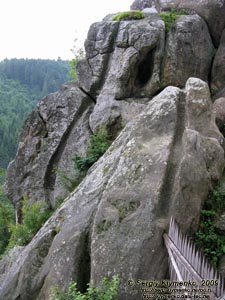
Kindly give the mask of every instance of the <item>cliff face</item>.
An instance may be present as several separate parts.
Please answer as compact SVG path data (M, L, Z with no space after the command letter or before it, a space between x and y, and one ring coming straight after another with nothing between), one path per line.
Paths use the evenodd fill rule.
M24 125L20 138L20 142L16 158L9 166L7 177L6 192L19 212L20 207L20 203L25 193L31 202L43 199L52 207L55 207L56 202L59 197L63 197L65 193L65 189L59 182L59 170L66 170L68 175L73 175L72 158L75 153L83 153L90 135L90 131L88 121L91 111L93 110L94 102L87 96L74 84L62 86L61 91L49 95L40 101L36 109L29 116Z
M168 263L162 236L172 215L176 218L183 230L196 229L202 205L212 184L220 178L224 167L224 138L215 124L210 89L215 99L223 95L225 87L223 58L224 40L224 17L225 2L219 1L206 1L163 1L154 4L160 10L173 6L188 10L190 14L178 17L169 32L165 32L165 24L157 13L147 13L145 19L116 22L107 17L101 22L91 25L85 45L86 58L77 64L78 83L64 86L60 91L43 99L27 119L21 135L17 156L8 169L6 192L15 205L20 218L21 199L26 192L31 202L43 199L54 209L58 198L65 197L65 190L59 179L58 169L71 176L75 176L71 161L74 154L85 154L91 134L104 126L115 140L107 152L91 168L82 182L67 198L29 244L20 250L15 249L14 262L7 255L0 264L0 300L47 300L51 287L57 284L66 287L71 277L82 290L91 278L97 284L103 276L118 274L121 280L119 299L136 299L140 296L138 291L127 286L127 279L159 279L166 278ZM140 0L133 3L132 7L142 9L155 3ZM217 16L215 24L211 23L212 10Z

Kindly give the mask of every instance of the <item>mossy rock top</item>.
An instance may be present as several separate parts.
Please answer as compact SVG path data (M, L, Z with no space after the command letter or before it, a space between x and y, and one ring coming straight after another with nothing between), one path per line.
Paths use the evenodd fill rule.
M145 18L145 14L142 12L138 10L132 10L130 11L123 12L116 14L118 15L113 16L112 19L114 21L133 20L136 20Z

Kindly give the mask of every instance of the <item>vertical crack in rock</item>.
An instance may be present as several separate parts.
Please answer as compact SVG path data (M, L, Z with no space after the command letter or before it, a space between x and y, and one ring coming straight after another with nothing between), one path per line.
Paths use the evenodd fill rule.
M210 90L213 95L214 92L212 86L212 80L213 76L212 72L215 59L216 51L215 49L214 54L212 58L211 63L211 64L209 69L207 81L209 85Z
M37 280L37 275L42 267L49 252L49 250L51 246L55 236L58 233L53 230L52 230L45 236L44 236L33 250L33 254L30 258L30 263L29 261L30 269L29 276L24 284L25 294L26 292L27 298L25 299L36 299L39 293L44 281L45 277L41 280ZM26 275L24 271L25 277Z
M80 259L78 263L78 269L77 274L78 272L77 281L77 286L79 290L83 293L86 292L88 285L90 281L91 266L90 249L90 245L89 232L88 232L81 236L80 248L81 246L81 254Z
M160 66L160 76L159 74L161 81L161 83L165 82L164 81L164 72L166 61L166 57L168 49L168 41L167 43L168 38L168 34L165 29L164 42L164 44L162 58ZM161 89L163 90L164 88L163 84L162 84Z
M37 114L41 121L42 121L43 125L44 128L46 132L44 136L42 137L44 138L48 137L48 132L46 124L46 122L42 116L39 110L37 110Z
M51 202L52 198L52 194L54 190L54 188L56 177L56 172L60 159L67 144L67 141L78 120L79 120L79 116L83 115L88 106L88 102L84 101L83 102L79 109L75 115L72 122L71 122L61 139L54 153L51 158L47 167L44 179L44 181L45 201L51 205L52 206ZM89 98L84 99L90 101L92 102ZM91 112L92 111L87 112L90 114Z
M87 92L81 87L78 88L88 97L95 103L96 103L96 99L94 97L93 98L91 94Z
M185 114L186 102L185 95L182 91L179 96L179 100L177 103L177 114L176 127L175 131L172 145L165 175L159 199L158 212L158 217L167 217L172 201L173 194L172 193L177 169L181 160L182 156L182 138L185 127Z

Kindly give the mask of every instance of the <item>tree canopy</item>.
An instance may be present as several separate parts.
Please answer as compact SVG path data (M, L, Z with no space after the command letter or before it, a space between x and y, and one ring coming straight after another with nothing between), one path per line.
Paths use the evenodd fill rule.
M24 122L28 114L35 106L39 99L52 92L56 91L62 84L71 79L69 74L70 70L70 66L68 61L57 60L25 59L6 59L0 63L0 167L6 168L9 162L15 157L18 141L19 133Z

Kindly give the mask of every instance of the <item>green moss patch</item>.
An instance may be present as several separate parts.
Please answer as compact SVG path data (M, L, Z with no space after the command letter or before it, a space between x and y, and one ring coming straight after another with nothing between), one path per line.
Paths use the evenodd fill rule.
M145 18L145 14L142 12L138 10L132 10L130 11L122 12L118 14L113 17L112 18L113 21L132 20L142 19Z

